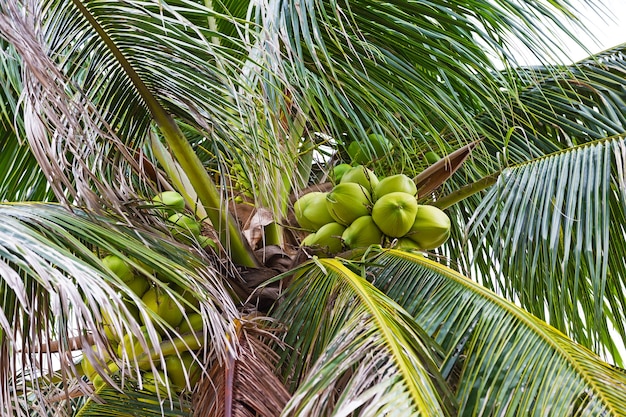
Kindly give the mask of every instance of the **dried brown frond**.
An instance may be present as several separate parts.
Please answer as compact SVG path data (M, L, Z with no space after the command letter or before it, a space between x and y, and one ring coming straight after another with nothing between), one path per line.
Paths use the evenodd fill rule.
M284 386L282 382L274 373L277 354L267 345L267 341L273 339L270 333L261 329L253 327L253 322L244 322L239 333L239 343L237 355L232 357L225 363L217 363L208 371L208 375L199 384L194 397L194 416L199 417L275 417L279 415L290 398L290 394Z

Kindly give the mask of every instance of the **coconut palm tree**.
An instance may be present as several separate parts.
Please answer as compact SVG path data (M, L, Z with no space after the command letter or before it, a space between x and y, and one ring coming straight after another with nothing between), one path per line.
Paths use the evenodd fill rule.
M577 19L568 1L357 1L344 2L145 0L18 0L0 3L0 278L0 401L3 415L99 416L104 415L234 416L419 415L626 415L626 374L622 368L625 341L626 223L625 44L573 65L519 66L509 50L515 39L543 58L559 49L550 39L571 35L566 28ZM299 246L309 232L294 221L293 202L310 191L331 189L336 165L353 162L352 142L360 149L360 161L381 177L402 172L415 180L418 203L444 209L452 223L450 239L434 251L401 251L396 239L327 256ZM164 191L176 191L183 199L174 207L165 203ZM388 138L381 153L379 136Z

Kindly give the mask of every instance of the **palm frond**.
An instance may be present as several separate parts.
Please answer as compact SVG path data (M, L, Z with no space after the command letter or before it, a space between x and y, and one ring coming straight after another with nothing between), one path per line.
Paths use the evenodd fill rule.
M358 407L375 414L397 406L401 415L455 415L455 403L444 380L439 375L438 368L441 362L440 350L401 308L365 280L358 271L351 270L336 259L319 259L297 272L276 312L271 315L288 327L283 340L286 346L280 365L285 377L295 392L282 415L352 415L350 400L358 399Z
M563 67L556 73L554 68L539 67L523 68L516 71L520 81L518 94L511 102L511 108L504 123L496 124L489 120L486 129L492 133L494 151L504 151L512 164L519 163L573 146L621 134L626 132L626 118L623 113L626 108L626 90L623 85L626 74L626 62L625 57L626 43L567 67ZM508 129L515 129L508 135Z
M364 143L372 156L372 147L366 136L370 132L386 134L396 144L410 149L417 144L448 150L440 134L447 133L446 141L465 145L483 133L482 127L474 121L477 114L486 113L497 122L506 116L498 106L509 100L500 83L509 84L496 70L488 53L510 58L506 49L507 37L513 32L538 51L550 49L549 30L539 23L539 17L554 21L564 29L559 19L572 19L565 2L554 2L552 11L540 2L520 7L514 2L503 0L488 4L473 1L461 4L439 1L410 3L395 1L373 5L367 1L333 2L278 2L275 8L269 8L261 21L265 28L280 28L276 35L268 39L263 50L281 60L275 45L277 39L284 43L289 65L281 65L291 85L290 91L297 103L307 103L301 109L312 116L313 128L330 135L338 143L354 140ZM410 160L404 160L405 169L413 168Z
M621 363L618 347L626 341L623 322L626 317L626 299L623 292L626 275L623 259L626 242L624 232L624 202L618 173L624 171L622 155L624 146L624 139L616 138L583 146L529 163L505 170L478 207L468 226L468 258L487 285L511 299L518 300L524 308L563 331L582 344ZM623 343L616 343L613 325Z
M152 312L136 294L99 259L106 254L117 254L157 286L170 293L183 310L189 303L172 288L184 288L193 292L201 304L192 311L203 312L206 339L200 341L206 355L214 360L223 360L233 349L230 323L239 315L227 286L200 254L169 243L165 235L124 226L116 219L89 217L78 209L74 214L56 205L32 204L0 204L0 292L3 301L0 313L0 345L3 351L1 397L7 415L14 415L21 398L34 395L41 413L45 415L49 391L47 387L53 380L62 381L65 390L69 382L76 381L80 373L71 359L73 352L82 346L83 352L106 381L115 384L104 368L105 362L113 357L125 376L138 375L137 360L131 349L123 348L119 358L105 334L108 330L118 341L131 332L141 346L156 346L157 332L163 328L168 332L164 339L173 343L180 337L170 326ZM156 352L147 357L152 366L164 366L164 358L157 347ZM81 393L89 394L92 388L83 380L77 385ZM47 349L54 343L58 346L56 354ZM183 352L186 348L182 347L174 349L174 355ZM69 342L74 338L80 341L78 348ZM99 348L94 352L88 346L92 342ZM145 336L139 327L144 325L148 332Z
M559 331L481 286L442 265L419 254L389 250L374 259L372 265L367 271L374 284L394 299L415 317L416 322L441 346L446 355L442 371L445 375L456 367L458 378L456 393L459 405L459 415L499 415L508 416L531 415L623 415L626 411L626 402L623 395L626 384L626 371L607 364L588 350L572 341Z
M22 90L20 73L21 69L20 59L15 49L0 39L0 193L0 201L25 201L29 200L46 201L54 200L54 195L51 191L46 178L23 138L18 138L18 132L23 132L23 127L14 126L19 97Z

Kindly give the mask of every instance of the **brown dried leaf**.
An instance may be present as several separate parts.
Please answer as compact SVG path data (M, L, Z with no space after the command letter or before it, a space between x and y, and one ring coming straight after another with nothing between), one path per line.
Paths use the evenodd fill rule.
M197 391L194 397L194 416L199 417L278 417L291 396L280 379L274 374L275 365L277 358L275 352L270 349L264 341L260 330L254 328L245 322L240 332L238 357L230 357L226 363L216 363L209 371L209 377L204 379L199 383Z
M459 169L480 141L475 141L457 150L446 156L423 171L414 179L418 190L418 199L422 198L429 195L441 185Z

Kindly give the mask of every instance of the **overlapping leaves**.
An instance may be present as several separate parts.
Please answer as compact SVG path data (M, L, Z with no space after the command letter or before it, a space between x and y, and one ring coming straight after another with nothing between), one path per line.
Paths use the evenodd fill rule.
M163 324L122 281L104 266L99 257L108 252L122 256L147 275L147 268L158 270L158 276L149 276L154 285L175 286L191 289L199 299L207 330L207 337L204 341L205 354L214 360L222 360L232 348L230 334L232 321L238 314L232 296L214 270L204 265L200 255L167 242L164 236L123 226L113 219L91 218L79 211L72 213L59 206L39 204L0 205L0 300L0 337L2 377L0 395L3 412L16 416L18 406L26 398L38 398L31 402L41 408L39 413L46 414L45 408L56 409L55 403L47 403L51 395L65 398L70 390L68 383L79 392L89 393L90 389L84 381L75 384L78 371L71 361L57 358L72 358L72 351L82 348L89 353L89 343L95 343L100 353L111 352L111 346L104 336L103 322L106 315L111 331L119 337L132 332L144 345L147 339L155 340L157 328ZM133 358L124 357L119 364L128 376L138 374ZM54 391L49 384L56 381L62 385ZM139 326L147 327L148 336L143 336ZM99 359L103 365L106 358L96 356L92 363ZM184 301L178 296L177 301L183 305ZM57 353L50 352L55 344ZM71 343L78 340L78 348ZM118 383L106 377L109 382Z
M477 208L468 229L473 255L472 259L486 284L500 291L510 299L518 299L527 310L549 322L586 346L620 361L620 355L611 326L615 327L622 340L626 340L626 335L623 323L626 316L626 299L623 293L626 271L623 260L626 243L623 226L625 221L623 181L624 163L624 139L614 139L583 146L505 171Z

